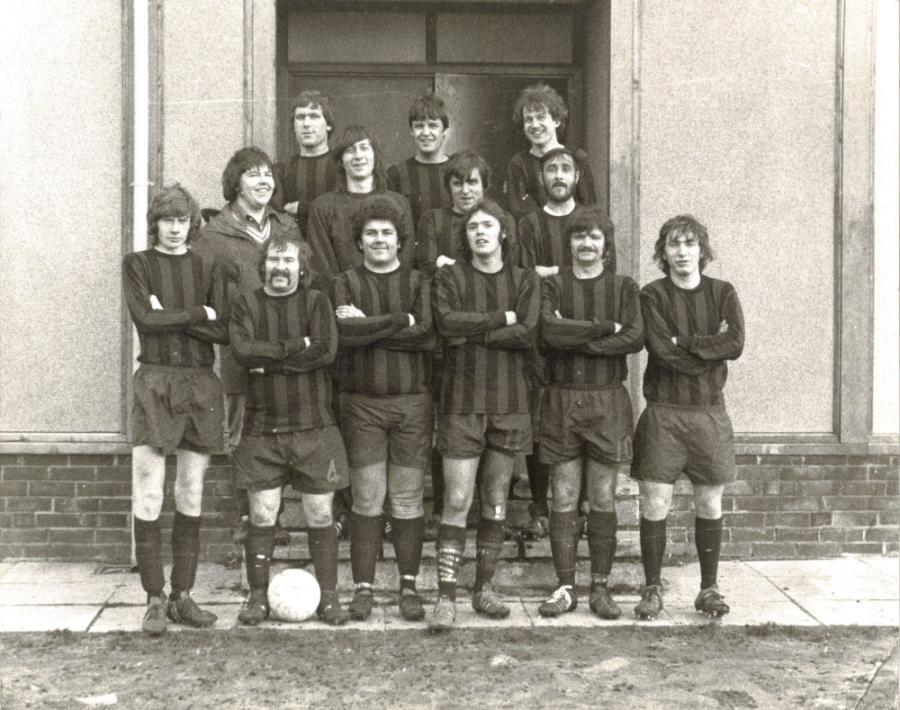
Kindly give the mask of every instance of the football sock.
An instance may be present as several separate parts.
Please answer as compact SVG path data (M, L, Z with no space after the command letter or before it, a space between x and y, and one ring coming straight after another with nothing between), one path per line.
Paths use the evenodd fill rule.
M411 519L404 519L392 517L393 543L399 573L401 577L401 588L404 576L410 576L414 579L419 574L421 559L425 525L424 516Z
M322 528L308 528L308 544L316 575L317 580L322 591L335 591L337 586L338 554L338 540L337 533L333 525Z
M436 547L437 551L437 566L439 593L455 602L459 571L462 564L466 541L466 528L441 524L438 530Z
M201 520L200 516L187 516L175 510L171 539L173 562L171 577L171 599L177 599L181 592L191 590L194 584L198 562L199 550L199 533Z
M476 539L476 576L474 586L474 592L481 591L484 585L490 583L493 578L505 536L503 521L480 518Z
M438 516L442 516L444 491L443 460L439 451L436 448L432 450L431 465L432 493L433 515Z
M353 512L351 516L351 535L350 548L352 573L354 583L374 583L377 557L382 548L383 524L382 516L366 516Z
M526 465L531 496L535 512L542 516L549 517L548 500L548 493L550 477L549 467L539 462L539 444L534 444L534 453L526 456Z
M591 563L592 580L595 576L601 577L605 580L609 576L615 555L616 546L617 516L616 512L596 511L592 510L588 517L588 541Z
M248 583L251 590L267 589L269 580L269 571L271 555L274 542L275 526L257 526L250 523L247 537L244 544L245 552L245 560Z
M701 590L717 585L717 570L720 553L723 517L716 519L708 519L695 517L695 541L698 554L701 572Z
M574 586L575 582L577 534L578 526L578 515L577 511L560 512L550 511L549 519L550 523L549 536L554 565L559 581L560 586Z
M641 517L639 531L641 553L646 585L661 585L661 568L666 545L666 519L651 521Z
M134 525L135 553L141 581L142 587L148 596L159 596L163 595L164 581L165 583L161 558L161 534L159 520L146 521L134 516Z

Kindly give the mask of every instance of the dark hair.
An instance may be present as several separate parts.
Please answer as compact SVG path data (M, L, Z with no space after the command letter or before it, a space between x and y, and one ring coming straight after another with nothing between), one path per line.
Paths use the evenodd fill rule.
M264 151L256 147L244 147L235 152L229 160L223 172L221 180L224 199L229 203L235 201L239 193L241 176L250 169L260 166L265 166L272 170L274 166L272 161Z
M603 233L604 239L604 250L602 256L604 262L607 266L615 264L615 250L614 225L608 216L602 209L595 207L580 207L575 210L568 221L565 228L565 238L570 246L572 237L577 234L588 233L595 229L599 229Z
M373 190L377 192L386 189L387 185L385 174L384 158L379 143L372 133L364 126L356 124L345 127L341 136L331 150L331 155L341 176L341 181L336 191L346 191L346 173L342 159L345 152L355 144L364 140L368 140L372 146L374 157Z
M200 226L201 218L198 204L191 194L179 183L175 183L169 186L162 187L151 201L147 211L148 234L151 247L158 242L158 221L163 218L174 217L190 217L190 226L186 242L190 243Z
M541 170L552 160L562 155L567 155L571 158L576 170L580 170L579 164L574 151L568 147L562 146L558 146L545 153L541 158L540 162Z
M298 259L300 267L299 287L307 287L312 283L313 275L311 268L312 256L312 251L309 245L302 237L298 231L292 230L287 230L274 235L261 251L257 266L260 279L265 284L266 259L270 250L283 251L290 245L296 245L298 249Z
M449 128L450 120L443 99L435 94L427 94L417 98L410 107L408 115L408 122L411 128L414 121L423 121L432 119L441 121L445 130Z
M512 228L514 224L511 217L493 199L485 197L476 205L468 210L463 221L465 229L462 251L463 256L467 261L471 261L473 255L469 244L467 227L470 220L477 212L483 212L497 219L501 228L501 252L504 263L506 263L511 248L510 239L514 233Z
M392 199L384 195L373 195L364 199L353 213L351 218L353 238L361 248L362 234L366 224L373 220L382 220L391 222L397 231L399 250L403 248L406 238L403 212L399 205Z
M482 156L472 150L463 150L453 155L445 165L443 181L446 191L450 194L450 180L454 177L463 181L467 180L473 170L477 170L480 175L484 191L487 192L490 188L492 172L490 166Z
M524 124L524 118L523 114L526 109L535 110L546 108L554 120L559 121L558 133L562 133L565 129L568 112L565 103L556 90L544 83L536 83L525 88L520 94L513 108L513 120L516 126L522 128Z
M665 247L668 240L671 236L692 235L699 241L700 251L699 269L701 273L709 263L715 258L710 245L709 235L706 227L691 215L679 215L666 221L662 226L654 246L654 259L659 267L666 275L670 275L670 268L665 256Z
M307 90L300 93L294 100L292 106L291 113L292 121L296 108L316 107L320 108L327 125L327 133L330 135L334 128L334 114L333 101L328 95L324 94L317 90Z

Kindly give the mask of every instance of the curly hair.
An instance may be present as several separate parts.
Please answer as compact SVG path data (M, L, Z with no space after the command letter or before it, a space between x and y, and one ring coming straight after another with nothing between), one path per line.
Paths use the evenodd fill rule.
M654 259L659 267L666 275L670 275L670 267L665 257L665 247L670 237L678 237L684 235L690 235L698 240L700 248L700 255L699 268L701 273L709 263L714 260L714 254L711 247L707 228L692 216L687 214L676 216L666 221L662 226L654 246Z
M439 96L432 93L421 96L414 101L409 110L408 117L409 126L412 127L413 121L440 120L445 130L450 127L450 120L446 108L444 100Z
M346 191L346 172L342 159L345 152L358 142L368 140L374 152L373 191L380 192L387 188L384 160L380 145L374 135L364 126L356 124L347 126L331 150L331 156L341 176L341 181L336 191Z
M230 203L237 199L240 188L240 179L243 174L252 168L264 166L274 171L274 164L268 155L258 147L243 147L235 152L229 160L223 172L221 180L224 199Z
M169 186L162 187L149 204L147 215L148 235L151 247L158 242L158 223L160 219L174 217L190 217L190 227L186 243L190 243L200 226L201 220L200 210L198 204L191 194L181 184L177 182Z
M523 89L513 107L513 123L520 128L524 128L524 110L538 110L545 109L549 112L553 119L559 122L558 132L562 133L565 129L568 113L567 107L561 96L550 85L543 83L535 83Z
M308 107L320 109L327 124L327 134L331 134L335 126L333 100L328 95L324 94L317 90L307 90L300 93L294 100L292 105L291 114L292 118L297 108L304 108Z
M401 207L392 199L384 195L373 195L364 199L353 213L351 219L353 238L361 249L362 234L367 223L373 220L381 220L390 222L394 225L398 239L398 251L402 249L407 237L404 224L404 217Z
M492 173L490 166L482 156L472 150L464 150L454 154L446 164L444 171L443 181L446 191L450 194L450 178L456 178L462 181L467 180L473 170L477 170L480 175L483 189L485 193L490 189Z

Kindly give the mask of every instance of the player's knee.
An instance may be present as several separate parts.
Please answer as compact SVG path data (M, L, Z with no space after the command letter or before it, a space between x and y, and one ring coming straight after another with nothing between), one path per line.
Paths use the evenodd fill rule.
M305 495L303 499L303 507L305 516L309 527L318 528L327 527L333 523L332 508L332 501L330 496L313 496Z
M174 488L174 494L176 509L184 515L195 516L200 516L202 509L202 495L203 489L202 482L186 482L176 480Z
M384 499L384 493L373 486L354 486L352 489L353 498L352 511L359 515L371 517L381 515L383 509Z
M392 496L390 500L391 513L393 517L400 519L413 519L424 516L424 506L422 496Z
M266 527L275 525L277 520L279 504L280 501L273 504L267 500L264 500L251 496L250 501L250 520L253 525L257 526Z
M134 490L133 497L133 514L143 520L156 520L160 515L163 503L163 491L154 489L141 489L139 488Z
M601 512L611 512L615 510L615 495L607 490L602 490L598 491L592 491L589 496L590 509Z
M472 501L472 496L463 490L447 488L445 490L444 509L444 513L455 517L459 515L466 516Z
M640 499L641 511L642 517L649 520L663 520L668 514L671 503L671 496L657 491L650 491L642 490Z
M506 517L506 503L500 503L492 505L489 503L482 503L480 510L481 517L487 520L500 521L504 521Z
M722 515L722 491L721 487L707 487L707 489L699 489L695 488L695 512L698 517L706 519L719 519Z

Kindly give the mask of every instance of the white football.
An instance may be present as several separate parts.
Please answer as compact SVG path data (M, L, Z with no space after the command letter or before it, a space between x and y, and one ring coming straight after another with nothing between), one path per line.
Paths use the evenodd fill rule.
M268 589L268 599L270 607L270 615L274 619L290 622L301 622L314 615L319 604L321 594L319 585L315 577L307 571L300 569L286 569L276 575L271 579Z

